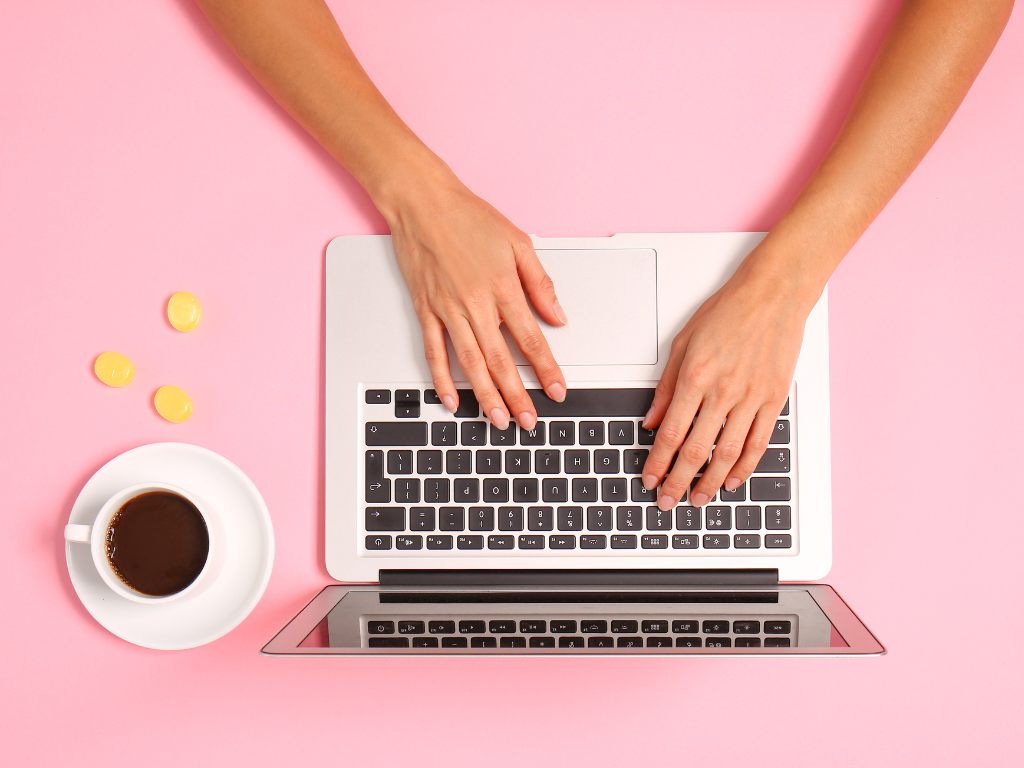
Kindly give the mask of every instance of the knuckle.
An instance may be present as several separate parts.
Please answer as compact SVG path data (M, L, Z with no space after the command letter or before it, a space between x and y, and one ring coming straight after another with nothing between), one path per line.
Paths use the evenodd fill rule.
M706 391L713 378L711 372L705 364L693 364L686 370L685 374L681 379L681 383L692 392L697 393L702 393Z
M726 443L720 443L715 450L714 455L718 459L723 463L731 466L738 460L742 453L742 445L736 442L731 441Z
M690 465L698 465L702 464L709 454L708 448L704 442L697 440L691 440L683 446L680 450L681 457Z
M528 357L540 356L547 349L547 345L539 333L529 332L524 334L516 340L522 352Z
M488 352L487 357L487 363L490 370L495 371L507 371L514 366L511 356L506 350L495 349Z
M471 348L464 348L457 351L457 358L460 365L464 371L468 371L475 370L481 367L482 363L482 355L477 349Z
M683 434L678 425L674 422L665 423L658 429L657 438L666 448L678 446L682 442Z
M521 287L518 280L504 277L497 280L493 287L493 295L499 304L509 304L517 298L517 293L521 294Z
M447 360L447 351L444 346L433 342L425 342L424 347L424 355L429 365L433 368L434 364L444 364Z
M665 479L662 485L662 492L674 497L675 498L681 498L686 488L686 483L682 482L679 478L673 475Z

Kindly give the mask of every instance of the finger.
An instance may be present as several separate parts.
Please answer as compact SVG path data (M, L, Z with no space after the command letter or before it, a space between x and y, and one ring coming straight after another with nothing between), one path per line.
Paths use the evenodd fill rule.
M781 409L781 405L773 403L762 407L758 412L748 432L743 451L739 458L728 473L725 483L726 490L733 490L746 481L753 472L769 445L769 441L775 428L778 413Z
M661 510L670 510L685 496L690 483L709 456L716 437L722 426L725 414L724 409L717 407L713 408L705 401L693 427L680 448L675 464L668 476L663 480L657 504ZM698 502L695 497L691 497L691 505L702 506L707 500L707 496Z
M668 471L674 457L686 438L701 402L702 394L699 390L677 384L676 391L663 421L658 431L643 470L642 479L644 487L651 491L657 488Z
M647 429L652 429L661 422L669 408L675 393L683 359L685 355L688 336L682 333L673 340L669 357L662 375L655 389L655 394L650 408L644 418L643 427Z
M509 416L504 403L489 373L484 355L472 327L466 318L457 316L444 321L452 340L453 346L458 362L470 383L485 416L499 429L506 429L509 423Z
M534 369L541 385L548 397L558 402L564 401L567 389L564 377L536 320L523 300L508 307L500 307L506 323L521 350Z
M691 505L702 506L711 498L717 494L742 454L751 425L756 416L756 406L737 405L729 412L725 426L714 447L710 464L690 493ZM725 490L734 490L734 486Z
M568 319L556 296L553 282L541 263L531 242L527 239L513 247L520 280L531 303L543 319L552 325L561 326L568 323Z
M498 387L509 410L525 430L532 430L536 425L537 418L534 403L527 393L510 352L494 318L478 319L471 316L469 320L484 357L487 370ZM506 427L495 422L491 421L501 430Z
M439 318L431 312L423 312L419 318L422 327L425 358L430 369L435 390L444 405L449 411L454 413L458 406L458 394L451 375L447 347L444 336L444 327Z

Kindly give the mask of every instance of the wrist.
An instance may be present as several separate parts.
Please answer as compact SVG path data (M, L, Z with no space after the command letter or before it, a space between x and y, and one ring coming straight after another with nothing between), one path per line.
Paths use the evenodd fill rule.
M412 137L379 152L378 156L386 159L364 179L359 179L381 214L392 228L402 219L408 210L428 204L446 189L461 184L449 167L436 155L416 138Z

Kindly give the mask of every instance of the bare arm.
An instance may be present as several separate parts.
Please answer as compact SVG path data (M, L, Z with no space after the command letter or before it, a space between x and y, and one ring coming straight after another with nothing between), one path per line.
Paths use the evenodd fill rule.
M395 252L422 326L425 351L437 393L450 410L457 408L458 396L450 372L444 332L447 328L460 363L489 419L503 429L512 415L528 430L536 424L536 412L498 327L506 323L550 398L563 401L567 385L527 304L527 296L543 319L554 326L566 323L552 284L536 256L529 237L464 186L449 168L404 124L364 72L323 0L197 0L198 4L252 74L282 106L361 183L391 227Z
M786 399L800 347L805 320L835 268L923 158L953 116L1002 33L1012 10L1013 0L905 0L830 151L788 211L720 291L708 299L677 336L646 425L661 425L644 472L644 485L652 489L662 484L658 505L667 510L681 500L690 482L707 458L723 421L727 422L710 464L691 494L691 505L701 506L723 486L732 491L750 475L767 446L776 419ZM669 477L664 477L675 451L680 455Z

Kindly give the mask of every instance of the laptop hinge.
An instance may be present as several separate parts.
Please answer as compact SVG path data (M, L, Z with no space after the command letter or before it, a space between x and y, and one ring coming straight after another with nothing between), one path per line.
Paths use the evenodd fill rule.
M379 571L379 582L382 587L445 586L449 587L580 586L624 587L645 586L778 586L778 569L572 569L524 570L502 569L489 570L451 569L443 570L395 569Z

